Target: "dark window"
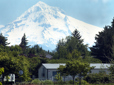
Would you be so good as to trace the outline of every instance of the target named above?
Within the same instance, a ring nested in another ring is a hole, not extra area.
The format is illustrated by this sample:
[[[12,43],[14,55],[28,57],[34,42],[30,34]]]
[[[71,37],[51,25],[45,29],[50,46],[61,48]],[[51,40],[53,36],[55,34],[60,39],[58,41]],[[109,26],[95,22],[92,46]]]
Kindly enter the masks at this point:
[[[42,76],[45,77],[45,68],[43,68],[43,71]]]
[[[57,75],[57,71],[53,71],[53,75],[52,73],[54,81],[58,81],[55,79],[55,75]]]
[[[54,77],[57,73],[57,71],[53,71],[53,75]]]

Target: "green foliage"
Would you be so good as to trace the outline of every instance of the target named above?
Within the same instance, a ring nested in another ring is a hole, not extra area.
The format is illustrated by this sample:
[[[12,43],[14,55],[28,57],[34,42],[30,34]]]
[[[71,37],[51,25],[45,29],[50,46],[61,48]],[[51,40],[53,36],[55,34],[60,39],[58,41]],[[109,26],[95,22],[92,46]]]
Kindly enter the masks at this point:
[[[60,73],[58,73],[55,75],[55,79],[58,81],[62,81],[62,77],[61,77]]]
[[[1,45],[5,46],[9,44],[8,42],[7,44],[7,38],[2,35],[2,32],[0,35],[0,45]]]
[[[109,83],[110,81],[110,76],[108,75],[105,74],[107,73],[94,73],[92,74],[88,74],[87,77],[86,75],[84,79],[88,82],[91,83]]]
[[[114,24],[113,26],[114,22],[114,20],[113,18],[112,25],[110,26],[105,26],[103,31],[102,32],[98,32],[100,33],[96,35],[95,39],[96,41],[94,46],[90,48],[92,52],[92,55],[95,56],[103,62],[110,62],[113,58],[114,60]]]
[[[16,45],[15,46],[11,46],[9,50],[9,51],[12,55],[12,56],[16,57],[21,54],[22,54],[22,48],[20,46]]]
[[[87,81],[83,80],[81,80],[81,84],[84,85],[89,85],[89,83]],[[79,82],[76,82],[76,85],[79,85]]]
[[[0,68],[0,77],[4,71],[4,68],[2,68],[4,67]]]
[[[49,62],[47,63],[65,63],[70,60],[66,59],[52,59],[47,61]]]
[[[0,84],[1,85],[2,85],[1,81]]]
[[[99,59],[93,57],[87,56],[85,58],[84,56],[83,62],[94,63],[101,63],[103,62]]]
[[[65,69],[67,70],[68,74],[70,74],[72,77],[74,82],[74,80],[75,76],[79,74],[80,76],[79,75],[80,79],[83,74],[84,77],[87,73],[88,72],[92,69],[94,68],[89,66],[91,65],[88,63],[81,62],[80,60],[71,60],[73,61],[68,61],[66,64],[66,68]],[[78,82],[81,82],[81,78],[80,81]]]
[[[8,55],[6,52],[0,52],[0,67],[3,67],[4,69],[4,73],[2,74],[3,78],[2,76],[2,82],[5,83],[3,81],[4,77],[12,73],[13,74],[17,74],[19,70],[19,66],[18,62],[17,62],[15,57],[9,56]]]
[[[70,84],[74,84],[75,85],[76,83],[76,81],[71,80],[66,83]]]
[[[72,53],[72,58],[76,58],[77,59],[82,55],[80,54],[82,53],[78,52],[75,48]]]
[[[42,82],[38,79],[35,79],[31,81],[31,83],[36,84],[38,84]]]
[[[30,68],[30,72],[31,74],[36,76],[37,78],[38,74],[38,68],[41,63],[41,61],[39,57],[34,57],[32,58],[28,58],[30,67],[29,70]]]
[[[113,82],[114,84],[114,61],[112,61],[110,67],[108,67],[110,72],[111,72],[110,75],[110,82]]]
[[[72,59],[72,54],[69,52],[66,56],[67,59]]]
[[[40,81],[39,79],[35,79],[30,82],[33,84],[44,84],[53,85],[53,81],[49,80]]]
[[[3,67],[4,67],[4,75],[7,75],[11,73],[16,73],[17,72],[19,67],[18,62],[17,62],[15,57],[7,56],[9,55],[5,52],[0,52],[0,66]]]
[[[62,76],[67,76],[68,74],[67,69],[66,71],[66,66],[60,65],[58,69],[58,71],[61,75]]]
[[[28,41],[27,43],[28,40],[26,38],[25,32],[21,40],[20,46],[22,49],[23,50],[23,54],[27,54],[27,53],[28,45],[27,47]]]
[[[82,40],[79,32],[77,31],[79,30],[75,30],[72,34],[72,36],[67,36],[66,39],[63,39],[59,40],[58,45],[57,43],[56,51],[58,52],[55,52],[54,59],[58,59],[62,58],[67,59],[76,58],[80,56],[85,56],[89,55],[89,52],[87,47],[89,46],[83,44],[83,40]]]
[[[49,80],[45,80],[40,82],[43,84],[53,85],[53,81]]]
[[[62,40],[58,40],[60,41],[58,42],[56,50],[57,50],[57,57],[56,55],[57,59],[61,58],[65,58],[67,54],[67,48],[65,47],[65,43],[63,39]]]
[[[60,65],[58,69],[58,71],[64,79],[64,83],[65,82],[65,78],[68,74],[66,67],[67,66]]]
[[[21,76],[19,77],[23,77],[21,78],[25,81],[30,80],[29,74],[30,76],[29,71],[29,63],[26,57],[25,59],[25,56],[19,56],[15,57],[10,54],[9,55],[9,51],[8,54],[5,52],[0,52],[0,66],[3,67],[4,67],[4,71],[3,75],[6,76],[12,73],[13,73],[19,76],[19,73],[18,75],[19,70],[23,70],[24,74]]]
[[[108,66],[110,72],[112,73],[110,74],[114,74],[114,64],[112,64],[112,66],[111,64],[109,68]]]
[[[18,74],[19,77],[22,78],[22,81],[27,81],[31,80],[29,70],[30,67],[28,59],[24,56],[18,56],[17,59],[17,61],[19,65],[19,70],[23,70],[23,74],[21,75]],[[18,72],[19,72],[19,71],[18,70]]]

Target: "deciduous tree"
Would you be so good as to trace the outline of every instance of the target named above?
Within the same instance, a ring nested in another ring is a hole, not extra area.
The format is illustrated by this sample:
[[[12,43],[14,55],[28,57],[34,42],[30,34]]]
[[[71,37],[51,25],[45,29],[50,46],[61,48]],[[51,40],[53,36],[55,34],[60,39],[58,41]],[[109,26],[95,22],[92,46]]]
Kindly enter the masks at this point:
[[[71,75],[73,79],[73,83],[74,83],[74,79],[76,75],[79,75],[80,81],[79,80],[80,84],[81,85],[81,77],[86,75],[91,69],[92,69],[94,68],[89,66],[91,65],[88,63],[84,63],[79,60],[71,60],[73,61],[68,61],[66,64],[66,68],[65,69],[67,70],[68,74],[70,74]]]

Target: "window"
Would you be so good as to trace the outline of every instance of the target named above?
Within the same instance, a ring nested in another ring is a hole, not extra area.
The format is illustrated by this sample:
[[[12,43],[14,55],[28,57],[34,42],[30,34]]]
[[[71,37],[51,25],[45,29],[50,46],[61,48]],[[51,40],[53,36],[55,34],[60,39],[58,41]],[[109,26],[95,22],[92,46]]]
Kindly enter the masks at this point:
[[[100,70],[99,73],[107,73],[103,70]]]
[[[43,71],[42,76],[45,77],[45,68],[43,66]]]
[[[57,71],[53,71],[52,75],[53,77],[53,81],[58,81],[55,79],[55,75],[57,74]]]
[[[54,77],[57,73],[57,71],[53,71],[53,75]]]

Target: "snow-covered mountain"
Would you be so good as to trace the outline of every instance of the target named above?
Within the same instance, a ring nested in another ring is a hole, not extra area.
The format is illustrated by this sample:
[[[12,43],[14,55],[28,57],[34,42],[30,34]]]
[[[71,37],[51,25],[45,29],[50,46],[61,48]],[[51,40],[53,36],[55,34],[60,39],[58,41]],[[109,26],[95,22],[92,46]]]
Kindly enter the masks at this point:
[[[24,33],[26,34],[27,38],[28,41],[30,45],[33,45],[38,44],[44,48],[46,50],[54,50],[59,39],[64,38],[69,35],[76,29],[79,31],[85,44],[89,44],[89,46],[91,46],[93,45],[95,40],[94,38],[97,33],[102,30],[104,29],[102,28],[100,28],[83,22],[66,15],[63,10],[60,9],[56,7],[52,7],[40,1],[41,2],[39,2],[30,8],[24,13],[14,21],[0,28],[0,32],[8,38],[8,43],[9,41],[11,46],[12,45],[19,44]]]

